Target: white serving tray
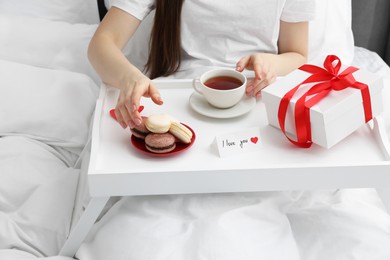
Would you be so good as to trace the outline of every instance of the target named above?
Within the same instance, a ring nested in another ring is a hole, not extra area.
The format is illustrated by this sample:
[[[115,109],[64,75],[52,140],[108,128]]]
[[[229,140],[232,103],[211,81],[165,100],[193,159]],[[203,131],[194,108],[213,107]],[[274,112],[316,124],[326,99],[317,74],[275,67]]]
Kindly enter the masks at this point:
[[[191,80],[161,80],[156,82],[165,104],[161,106],[156,105],[149,99],[143,98],[140,103],[146,107],[141,114],[147,115],[159,113],[167,113],[191,127],[196,132],[196,140],[192,147],[180,154],[170,157],[155,157],[143,154],[133,147],[130,141],[130,129],[124,129],[110,117],[109,110],[115,107],[119,91],[113,88],[102,85],[100,96],[97,102],[93,125],[91,157],[88,176],[91,197],[160,194],[227,192],[335,188],[384,187],[390,183],[390,166],[388,141],[379,118],[370,126],[364,126],[330,149],[326,149],[314,144],[310,149],[304,149],[294,146],[288,141],[280,130],[268,125],[264,104],[259,100],[252,111],[242,116],[229,119],[215,119],[198,114],[189,106],[189,97],[193,92]],[[254,152],[220,158],[213,140],[216,136],[226,133],[238,131],[259,126],[262,140],[262,149]]]

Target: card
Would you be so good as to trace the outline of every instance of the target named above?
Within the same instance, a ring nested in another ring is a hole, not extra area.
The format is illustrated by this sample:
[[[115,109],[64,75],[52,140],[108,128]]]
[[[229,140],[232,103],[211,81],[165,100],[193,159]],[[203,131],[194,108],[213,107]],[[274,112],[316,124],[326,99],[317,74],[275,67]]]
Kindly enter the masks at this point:
[[[228,133],[222,135],[216,136],[215,140],[216,140],[218,150],[220,157],[235,155],[243,153],[252,152],[258,150],[262,148],[262,140],[260,134],[260,127],[255,127],[236,132]]]

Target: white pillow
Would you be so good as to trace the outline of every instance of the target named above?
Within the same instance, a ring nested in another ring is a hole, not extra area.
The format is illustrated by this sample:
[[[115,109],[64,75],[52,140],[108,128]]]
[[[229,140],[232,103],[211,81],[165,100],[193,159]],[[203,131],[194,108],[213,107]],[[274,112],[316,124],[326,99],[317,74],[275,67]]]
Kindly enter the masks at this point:
[[[84,23],[93,24],[99,23],[99,17],[97,4],[97,0],[18,0],[14,1],[8,0],[0,1],[0,13],[4,14],[26,16],[38,17],[51,20],[60,21],[65,21],[71,23]]]
[[[89,127],[99,89],[97,85],[87,76],[79,73],[41,68],[7,61],[0,60],[0,69],[1,73],[0,82],[0,136],[16,135],[25,136],[42,141],[48,144],[77,149],[83,148],[88,139]]]
[[[354,53],[354,41],[352,29],[352,11],[351,0],[316,0],[317,10],[316,15],[316,19],[310,22],[309,27],[309,62],[317,63],[317,61],[322,61],[327,55],[332,54],[337,55],[341,60],[343,64],[348,65],[352,64]]]
[[[0,59],[3,59],[46,68],[66,70],[85,74],[89,76],[99,85],[100,80],[97,74],[90,64],[87,55],[87,51],[88,45],[98,25],[78,24],[71,24],[66,22],[56,21],[52,21],[40,18],[20,16],[4,15],[0,15]]]

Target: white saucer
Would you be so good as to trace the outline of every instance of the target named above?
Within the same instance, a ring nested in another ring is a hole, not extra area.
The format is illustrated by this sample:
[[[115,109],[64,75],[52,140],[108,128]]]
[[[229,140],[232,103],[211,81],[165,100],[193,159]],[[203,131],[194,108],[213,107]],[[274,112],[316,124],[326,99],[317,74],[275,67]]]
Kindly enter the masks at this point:
[[[202,115],[214,118],[232,118],[240,116],[245,114],[249,112],[256,104],[256,99],[253,97],[249,97],[245,96],[238,104],[230,108],[223,109],[219,109],[212,106],[208,103],[204,97],[196,92],[193,92],[189,99],[190,106],[197,112]]]

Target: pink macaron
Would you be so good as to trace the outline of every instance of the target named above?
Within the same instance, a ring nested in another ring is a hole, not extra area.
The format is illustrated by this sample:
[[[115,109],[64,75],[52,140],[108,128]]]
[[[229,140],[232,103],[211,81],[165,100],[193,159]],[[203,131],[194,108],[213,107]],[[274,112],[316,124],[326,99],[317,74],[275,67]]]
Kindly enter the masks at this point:
[[[168,133],[149,133],[145,138],[145,143],[146,149],[152,152],[157,153],[167,153],[173,151],[176,147],[175,138],[172,134]]]
[[[142,116],[142,121],[140,125],[136,126],[135,127],[130,129],[131,133],[136,137],[141,139],[145,139],[145,137],[151,132],[146,128],[145,123],[145,121],[147,117]]]

